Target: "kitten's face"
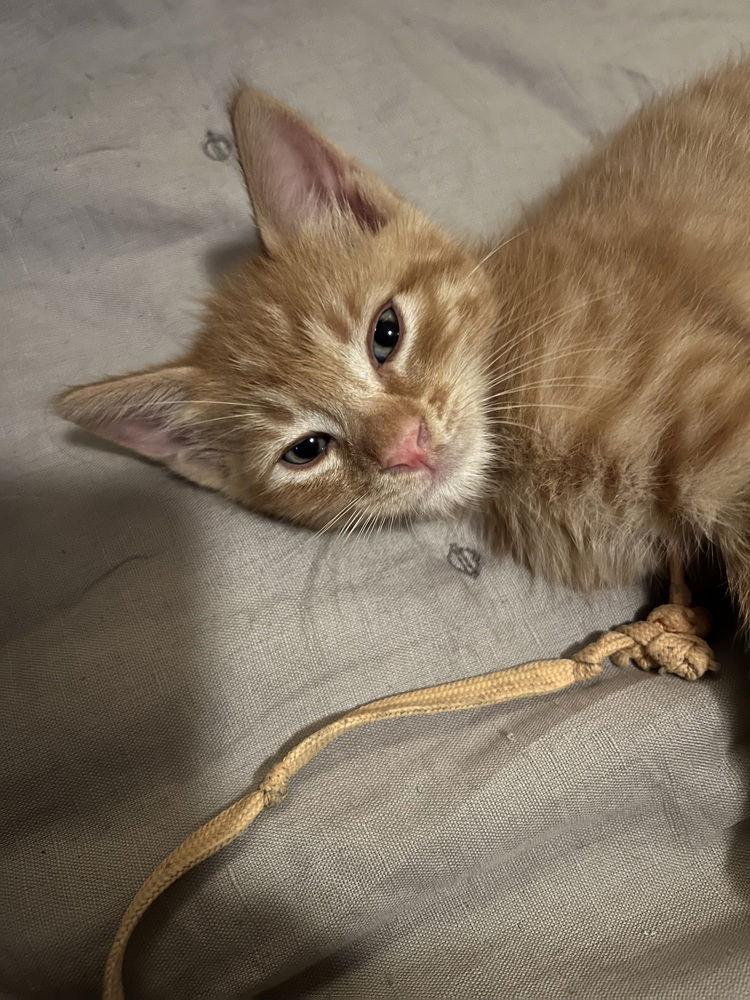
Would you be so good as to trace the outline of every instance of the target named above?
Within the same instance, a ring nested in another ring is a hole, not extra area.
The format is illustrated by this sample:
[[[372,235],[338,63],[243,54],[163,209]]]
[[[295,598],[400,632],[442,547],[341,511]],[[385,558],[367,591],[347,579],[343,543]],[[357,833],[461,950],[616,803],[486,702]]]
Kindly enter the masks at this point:
[[[58,401],[62,414],[254,509],[320,529],[452,513],[480,496],[490,441],[484,414],[488,336],[492,325],[491,296],[476,254],[452,241],[369,174],[330,146],[287,110],[255,92],[243,90],[235,103],[233,116],[238,150],[266,250],[233,272],[209,303],[203,328],[190,355],[179,365],[71,390]]]
[[[245,264],[215,299],[194,359],[198,367],[209,371],[236,413],[238,457],[229,491],[237,499],[263,511],[320,528],[342,511],[341,525],[356,518],[443,514],[476,497],[489,448],[481,402],[484,397],[484,345],[489,319],[475,260],[409,211],[402,216],[373,232],[345,231],[337,237],[323,228],[305,235],[274,258],[260,257]]]

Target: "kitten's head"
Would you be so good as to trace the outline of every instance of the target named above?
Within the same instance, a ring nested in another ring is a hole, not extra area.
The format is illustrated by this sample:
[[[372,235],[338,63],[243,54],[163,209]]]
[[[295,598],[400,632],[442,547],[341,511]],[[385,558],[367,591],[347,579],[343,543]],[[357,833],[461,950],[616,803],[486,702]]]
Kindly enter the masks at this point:
[[[243,89],[233,101],[232,118],[237,149],[264,249],[238,268],[207,303],[204,324],[190,353],[176,364],[71,389],[58,397],[59,414],[258,511],[314,527],[418,516],[440,516],[463,508],[480,495],[490,446],[484,408],[493,299],[476,251],[456,243],[362,167],[325,140],[288,109],[255,90]]]

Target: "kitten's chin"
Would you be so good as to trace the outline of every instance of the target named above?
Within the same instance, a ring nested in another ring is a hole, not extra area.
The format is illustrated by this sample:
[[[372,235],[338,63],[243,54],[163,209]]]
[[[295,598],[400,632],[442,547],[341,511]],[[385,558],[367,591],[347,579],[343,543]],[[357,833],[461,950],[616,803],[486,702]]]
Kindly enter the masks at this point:
[[[449,473],[442,476],[436,476],[432,477],[416,506],[421,516],[428,519],[455,516],[473,505],[482,494],[482,481],[472,481],[463,476]]]

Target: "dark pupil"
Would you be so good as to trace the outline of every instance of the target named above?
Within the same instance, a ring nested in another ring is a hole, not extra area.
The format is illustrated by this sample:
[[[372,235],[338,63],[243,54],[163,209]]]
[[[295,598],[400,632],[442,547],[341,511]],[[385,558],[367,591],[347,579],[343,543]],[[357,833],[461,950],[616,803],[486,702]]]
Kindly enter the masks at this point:
[[[323,439],[317,436],[311,436],[295,444],[291,450],[298,459],[305,461],[310,461],[318,456],[323,447]]]
[[[381,361],[385,360],[395,347],[399,339],[400,333],[399,323],[395,312],[389,308],[382,313],[376,324],[373,337],[373,352],[377,360]]]
[[[393,319],[380,319],[377,324],[374,339],[377,344],[384,347],[394,347],[399,335],[397,320]]]

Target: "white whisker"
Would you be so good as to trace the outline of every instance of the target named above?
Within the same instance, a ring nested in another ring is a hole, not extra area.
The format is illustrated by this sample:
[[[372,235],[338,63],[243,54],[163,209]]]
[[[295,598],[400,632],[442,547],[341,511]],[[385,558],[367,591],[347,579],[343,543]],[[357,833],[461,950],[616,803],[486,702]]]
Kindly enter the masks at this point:
[[[571,306],[566,307],[538,321],[509,341],[505,342],[489,359],[490,364],[497,363],[511,351],[535,332],[556,321],[579,311],[596,302],[601,301],[615,294],[620,290],[613,289],[611,291],[587,298]]]
[[[515,240],[529,232],[529,228],[527,228],[506,239],[495,247],[485,255],[469,273],[466,277],[471,277],[483,264],[495,254]]]
[[[502,373],[501,377],[491,381],[489,389],[506,382],[514,376],[523,374],[545,363],[551,364],[562,359],[578,356],[582,354],[590,355],[591,349],[587,347],[550,354],[544,353],[524,362],[523,364]],[[618,352],[602,350],[600,353],[604,355]]]
[[[217,416],[189,422],[191,427],[201,426],[221,421],[232,420],[239,420],[246,414],[234,413]]]
[[[328,530],[360,500],[364,497],[364,493],[356,496],[351,500],[320,529],[312,537],[317,538]]]
[[[548,408],[578,410],[587,409],[585,407],[574,404],[525,402],[525,403],[507,404],[494,408],[494,412],[503,412],[508,410],[525,408],[529,409]]]
[[[534,432],[541,435],[542,433],[539,428],[522,422],[509,420],[497,417],[499,418],[490,418],[489,422],[494,425],[501,426],[513,426],[523,428]]]
[[[517,303],[514,304],[513,308],[508,317],[495,331],[495,337],[511,326],[519,312],[520,307],[554,280],[556,275],[541,284]],[[492,367],[499,351],[513,343],[513,341],[507,342],[507,341],[489,356],[485,364],[479,374],[483,374]]]
[[[363,519],[367,517],[367,512],[363,510],[359,511],[355,511],[353,517],[349,519],[345,528],[341,534],[348,538],[357,530]]]
[[[238,409],[238,402],[210,399],[188,399],[176,398],[178,399],[160,400],[156,400],[148,406],[167,406],[202,405],[231,406]]]
[[[603,383],[588,381],[584,378],[578,379],[570,379],[566,377],[561,377],[527,383],[484,397],[486,402],[509,395],[520,393],[533,388],[568,389],[578,389],[591,388],[604,389],[608,387]]]

